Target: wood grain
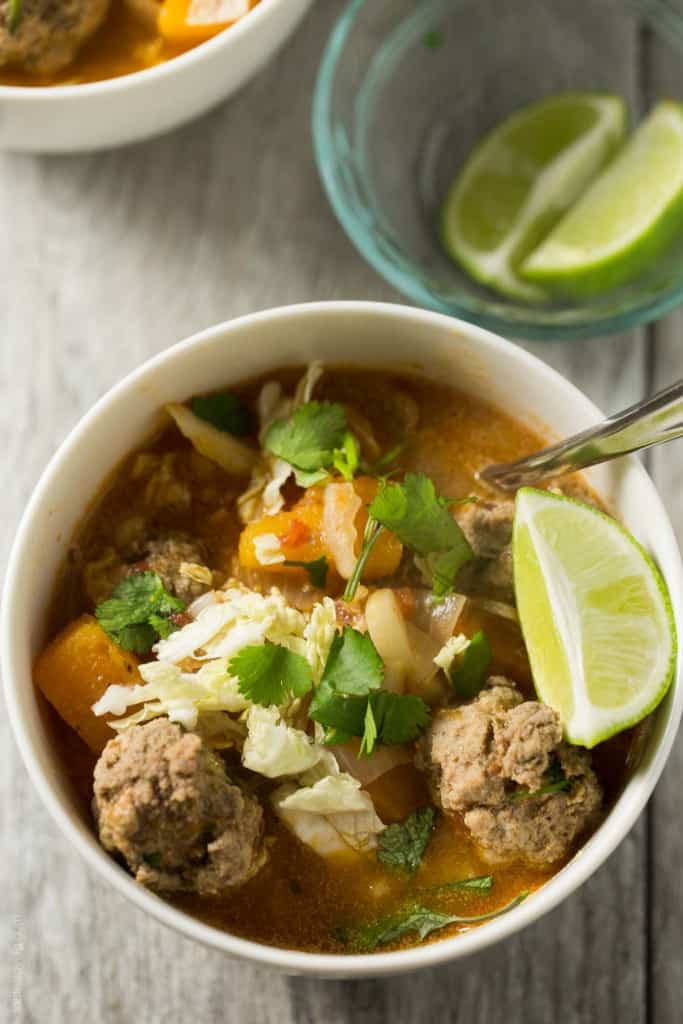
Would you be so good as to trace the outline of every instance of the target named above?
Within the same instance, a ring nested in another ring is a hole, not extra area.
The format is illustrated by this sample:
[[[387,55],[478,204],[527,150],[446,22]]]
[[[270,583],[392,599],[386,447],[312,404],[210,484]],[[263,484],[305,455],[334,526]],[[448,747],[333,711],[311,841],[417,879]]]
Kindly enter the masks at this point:
[[[0,307],[3,397],[0,413],[5,488],[0,540],[5,558],[20,512],[43,466],[67,431],[99,395],[131,368],[184,335],[230,316],[281,303],[326,298],[402,299],[369,270],[345,239],[322,193],[312,158],[309,125],[310,102],[319,52],[343,0],[321,0],[287,50],[239,96],[192,126],[156,141],[116,152],[77,158],[0,157]],[[0,1022],[48,1024],[87,1020],[88,1024],[219,1022],[234,1024],[378,1024],[384,1020],[522,1024],[587,1024],[605,1019],[637,1024],[647,1021],[648,865],[645,820],[641,822],[598,874],[552,915],[505,944],[459,964],[409,977],[353,983],[290,979],[238,963],[175,936],[134,909],[87,872],[44,812],[21,766],[4,717],[0,717],[0,951]],[[649,352],[640,332],[602,341],[527,346],[585,389],[604,408],[613,410],[641,396],[648,380]],[[675,779],[683,768],[679,751],[655,802],[654,912],[669,949],[681,949],[680,831],[670,829],[680,812]],[[654,948],[658,1023],[679,1021],[683,977],[662,943]],[[661,381],[682,368],[675,341],[683,320],[663,328],[656,351]],[[674,448],[655,464],[672,508],[682,470]],[[638,77],[624,70],[624,92],[635,97]],[[632,57],[638,41],[624,37],[623,51]]]

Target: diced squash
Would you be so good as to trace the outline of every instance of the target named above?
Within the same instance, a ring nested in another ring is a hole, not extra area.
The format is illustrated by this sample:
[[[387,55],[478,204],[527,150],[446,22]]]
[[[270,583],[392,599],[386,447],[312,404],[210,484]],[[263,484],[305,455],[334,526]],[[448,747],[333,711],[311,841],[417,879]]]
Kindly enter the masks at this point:
[[[307,562],[326,557],[332,570],[336,569],[324,528],[324,484],[308,488],[302,498],[290,509],[249,523],[241,533],[239,544],[239,561],[243,568],[282,573],[287,572],[301,576],[305,575],[305,569],[283,566],[282,561],[270,561],[273,552],[268,546],[268,560],[264,560],[263,551],[257,539],[261,537],[275,537],[279,543],[278,552],[285,560]],[[402,554],[402,545],[394,535],[384,531],[379,538],[366,565],[363,575],[363,579],[375,579],[390,575],[398,568]],[[356,555],[359,551],[367,518],[367,508],[377,492],[377,481],[368,477],[358,477],[353,482],[354,490],[363,503],[355,518],[356,538]]]
[[[97,717],[92,710],[92,706],[111,684],[131,686],[142,682],[138,669],[138,660],[134,654],[122,650],[107,635],[93,616],[83,615],[68,626],[53,640],[37,659],[34,671],[34,680],[47,699],[70,727],[74,729],[94,752],[99,753],[115,733],[107,723],[109,716]]]
[[[251,5],[248,0],[163,0],[157,20],[158,31],[169,43],[181,45],[193,45],[209,39],[229,26],[249,11]]]

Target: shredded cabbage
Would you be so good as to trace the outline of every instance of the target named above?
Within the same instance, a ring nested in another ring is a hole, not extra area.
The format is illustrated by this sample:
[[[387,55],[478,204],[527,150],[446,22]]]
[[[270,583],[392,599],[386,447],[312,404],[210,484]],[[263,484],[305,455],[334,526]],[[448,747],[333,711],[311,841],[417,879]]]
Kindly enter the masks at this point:
[[[110,723],[115,730],[119,731],[161,715],[165,715],[189,729],[196,728],[199,712],[212,711],[243,712],[250,704],[239,691],[237,680],[228,674],[228,662],[225,658],[207,663],[196,673],[183,673],[177,665],[154,661],[140,665],[139,670],[145,684],[131,687],[111,685],[92,709],[96,715],[110,714],[121,717],[129,707],[142,704],[142,708],[125,718],[120,717]]]
[[[274,589],[266,596],[239,586],[232,586],[228,590],[213,592],[213,603],[206,603],[203,595],[195,619],[155,646],[158,660],[142,664],[139,670],[144,683],[136,686],[111,685],[93,708],[96,715],[110,714],[118,717],[110,724],[119,731],[163,714],[190,729],[195,729],[201,714],[218,711],[239,714],[250,708],[251,702],[240,693],[237,679],[230,675],[228,668],[231,657],[248,644],[261,644],[268,640],[282,645],[306,658],[310,663],[315,683],[319,682],[336,630],[335,602],[326,597],[307,614],[290,607],[280,592]],[[275,774],[290,774],[303,771],[317,761],[309,755],[303,764]],[[203,663],[198,671],[185,671],[184,661],[189,658]],[[137,707],[132,714],[122,718],[130,707]]]
[[[270,778],[295,775],[305,772],[316,764],[320,759],[322,749],[303,732],[288,725],[283,721],[277,708],[254,705],[249,711],[246,719],[248,732],[242,752],[242,764],[248,769]]]
[[[304,630],[305,649],[303,653],[311,666],[314,683],[318,684],[323,672],[337,628],[335,604],[331,598],[325,596],[322,601],[315,604],[311,611],[309,620]]]
[[[236,501],[241,521],[247,523],[260,516],[277,514],[284,507],[283,486],[294,473],[301,486],[310,486],[313,480],[304,481],[289,463],[278,457],[263,453],[253,469],[249,485]],[[317,361],[311,363],[297,385],[294,397],[283,397],[281,385],[275,381],[268,381],[263,385],[257,401],[259,420],[259,440],[262,446],[269,427],[275,420],[289,417],[301,406],[310,401],[316,384],[324,372],[323,364]]]
[[[447,674],[450,672],[454,659],[465,652],[470,642],[468,638],[463,634],[458,634],[449,638],[433,658],[434,663]]]
[[[324,856],[350,849],[361,852],[373,849],[377,844],[377,836],[385,827],[377,815],[370,795],[361,789],[360,782],[347,773],[340,770],[335,757],[330,751],[321,748],[320,758],[312,768],[299,775],[300,788],[280,788],[271,796],[276,811],[301,840]]]
[[[178,403],[171,403],[166,406],[166,410],[173,419],[181,433],[190,440],[196,450],[230,474],[237,476],[245,476],[250,474],[257,460],[257,453],[251,448],[231,435],[218,429],[209,423],[199,418],[185,406]]]
[[[308,620],[305,614],[289,606],[280,592],[274,587],[267,596],[237,585],[219,593],[219,602],[202,609],[195,620],[158,643],[154,649],[160,661],[178,663],[189,657],[201,660],[232,656],[244,647],[253,644],[261,644],[267,640],[280,644],[297,653],[306,655],[304,633]]]

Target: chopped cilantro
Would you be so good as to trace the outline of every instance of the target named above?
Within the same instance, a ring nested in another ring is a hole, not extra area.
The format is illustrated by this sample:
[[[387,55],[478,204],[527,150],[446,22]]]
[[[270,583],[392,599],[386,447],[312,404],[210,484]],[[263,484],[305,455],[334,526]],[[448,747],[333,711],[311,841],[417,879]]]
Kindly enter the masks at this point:
[[[271,453],[283,459],[299,470],[308,473],[330,468],[334,465],[335,451],[343,449],[348,429],[345,411],[339,403],[311,401],[300,407],[290,418],[275,421],[269,428],[266,434],[264,446]]]
[[[394,942],[411,932],[417,932],[418,940],[422,941],[433,932],[452,924],[474,924],[497,917],[513,909],[526,899],[529,894],[525,890],[504,906],[490,912],[474,916],[464,916],[444,913],[420,905],[416,905],[373,923],[359,928],[344,930],[340,937],[360,951],[369,952],[381,945]]]
[[[370,691],[380,689],[384,674],[383,663],[369,635],[347,625],[341,634],[336,635],[331,646],[321,681],[330,685],[340,694],[366,696]]]
[[[286,560],[282,563],[284,566],[304,568],[308,573],[311,583],[317,588],[322,589],[325,587],[329,566],[325,555],[319,558],[311,561]]]
[[[348,581],[342,597],[344,601],[350,602],[354,599],[362,574],[368,559],[383,529],[383,527],[370,515],[367,520],[362,540],[360,552],[352,574]]]
[[[471,639],[463,654],[459,664],[451,666],[449,678],[459,698],[466,700],[471,699],[477,696],[486,681],[492,658],[491,646],[486,635],[483,631],[478,631]]]
[[[435,597],[443,597],[452,590],[456,576],[462,565],[473,557],[473,552],[465,536],[449,511],[450,500],[437,495],[433,482],[425,475],[408,473],[401,483],[389,483],[385,480],[368,510],[369,515],[358,560],[344,593],[344,600],[353,600],[364,567],[378,537],[380,525],[390,531],[419,558],[420,565],[431,577]]]
[[[261,645],[251,645],[244,648],[233,657],[229,664],[229,672],[238,678],[240,692],[254,703],[265,706],[282,705],[292,696],[301,698],[312,689],[312,676],[310,666],[304,657],[280,645],[267,641]]]
[[[378,836],[378,861],[388,866],[413,872],[419,867],[431,837],[435,813],[434,808],[428,806],[414,811],[406,817],[403,822],[390,825]]]
[[[257,425],[256,418],[240,397],[231,393],[223,393],[196,397],[191,401],[191,410],[196,416],[212,425],[218,429],[239,437],[245,436],[255,433]]]
[[[451,590],[457,573],[463,564],[473,557],[473,552],[465,536],[449,511],[450,500],[437,495],[433,481],[425,475],[408,473],[401,483],[384,483],[369,508],[369,515],[397,536],[400,541],[424,560],[432,578],[435,596],[442,597]]]
[[[431,892],[437,892],[455,890],[463,890],[488,891],[494,886],[494,878],[490,875],[485,875],[443,883],[429,888]]]
[[[430,708],[420,697],[410,694],[399,694],[385,690],[381,690],[371,696],[371,698],[380,741],[386,744],[402,744],[416,739],[428,724],[430,717]]]
[[[538,789],[533,792],[526,788],[519,788],[512,795],[512,799],[519,800],[539,797],[559,792],[571,790],[571,780],[566,776],[559,759],[554,758],[550,766],[544,776],[544,784]]]
[[[348,429],[343,438],[342,445],[333,452],[333,466],[342,477],[347,481],[351,481],[359,467],[360,459],[360,452],[358,442],[352,433]]]
[[[158,573],[146,571],[132,574],[121,581],[107,600],[99,604],[95,610],[95,616],[103,629],[122,648],[141,654],[147,654],[159,637],[165,638],[177,628],[169,616],[185,609],[185,604],[167,591]]]
[[[380,456],[377,460],[372,463],[363,465],[363,472],[371,476],[385,476],[383,471],[388,469],[396,460],[404,447],[404,443],[399,443]]]
[[[320,683],[315,692],[309,710],[310,717],[334,733],[334,739],[327,741],[338,743],[352,736],[362,737],[361,753],[369,756],[377,742],[392,744],[403,743],[416,738],[429,721],[429,708],[420,698],[412,695],[401,695],[380,689],[383,676],[382,661],[369,636],[347,626],[341,635],[335,636]]]
[[[372,703],[369,699],[366,705],[364,723],[364,729],[359,750],[359,756],[370,756],[373,750],[378,737],[378,731]]]
[[[14,33],[18,27],[22,16],[22,4],[23,0],[8,0],[7,9],[7,27],[10,34]]]

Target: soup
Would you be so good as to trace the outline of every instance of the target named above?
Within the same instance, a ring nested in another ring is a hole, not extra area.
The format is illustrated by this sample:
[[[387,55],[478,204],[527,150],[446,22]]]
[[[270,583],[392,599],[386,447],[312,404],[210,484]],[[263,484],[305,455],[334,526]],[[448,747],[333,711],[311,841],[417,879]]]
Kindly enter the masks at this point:
[[[118,466],[77,532],[56,591],[49,626],[50,642],[36,663],[35,680],[52,706],[55,747],[105,848],[141,882],[189,913],[219,928],[259,942],[315,952],[375,952],[458,934],[514,906],[553,876],[597,827],[620,792],[635,751],[638,730],[623,731],[589,752],[566,742],[558,713],[535,697],[529,658],[516,614],[510,546],[514,505],[478,481],[477,468],[536,450],[542,439],[489,404],[436,384],[394,374],[314,366],[251,383],[237,393],[208,395],[169,408],[165,429]],[[564,489],[595,505],[597,498],[571,477]]]
[[[0,17],[0,84],[18,86],[74,85],[114,78],[150,68],[182,54],[224,30],[258,4],[260,0],[205,0],[69,0],[63,5],[51,5],[43,0],[15,0],[14,6],[18,12],[13,29]],[[6,5],[5,19],[11,19],[12,2]]]

